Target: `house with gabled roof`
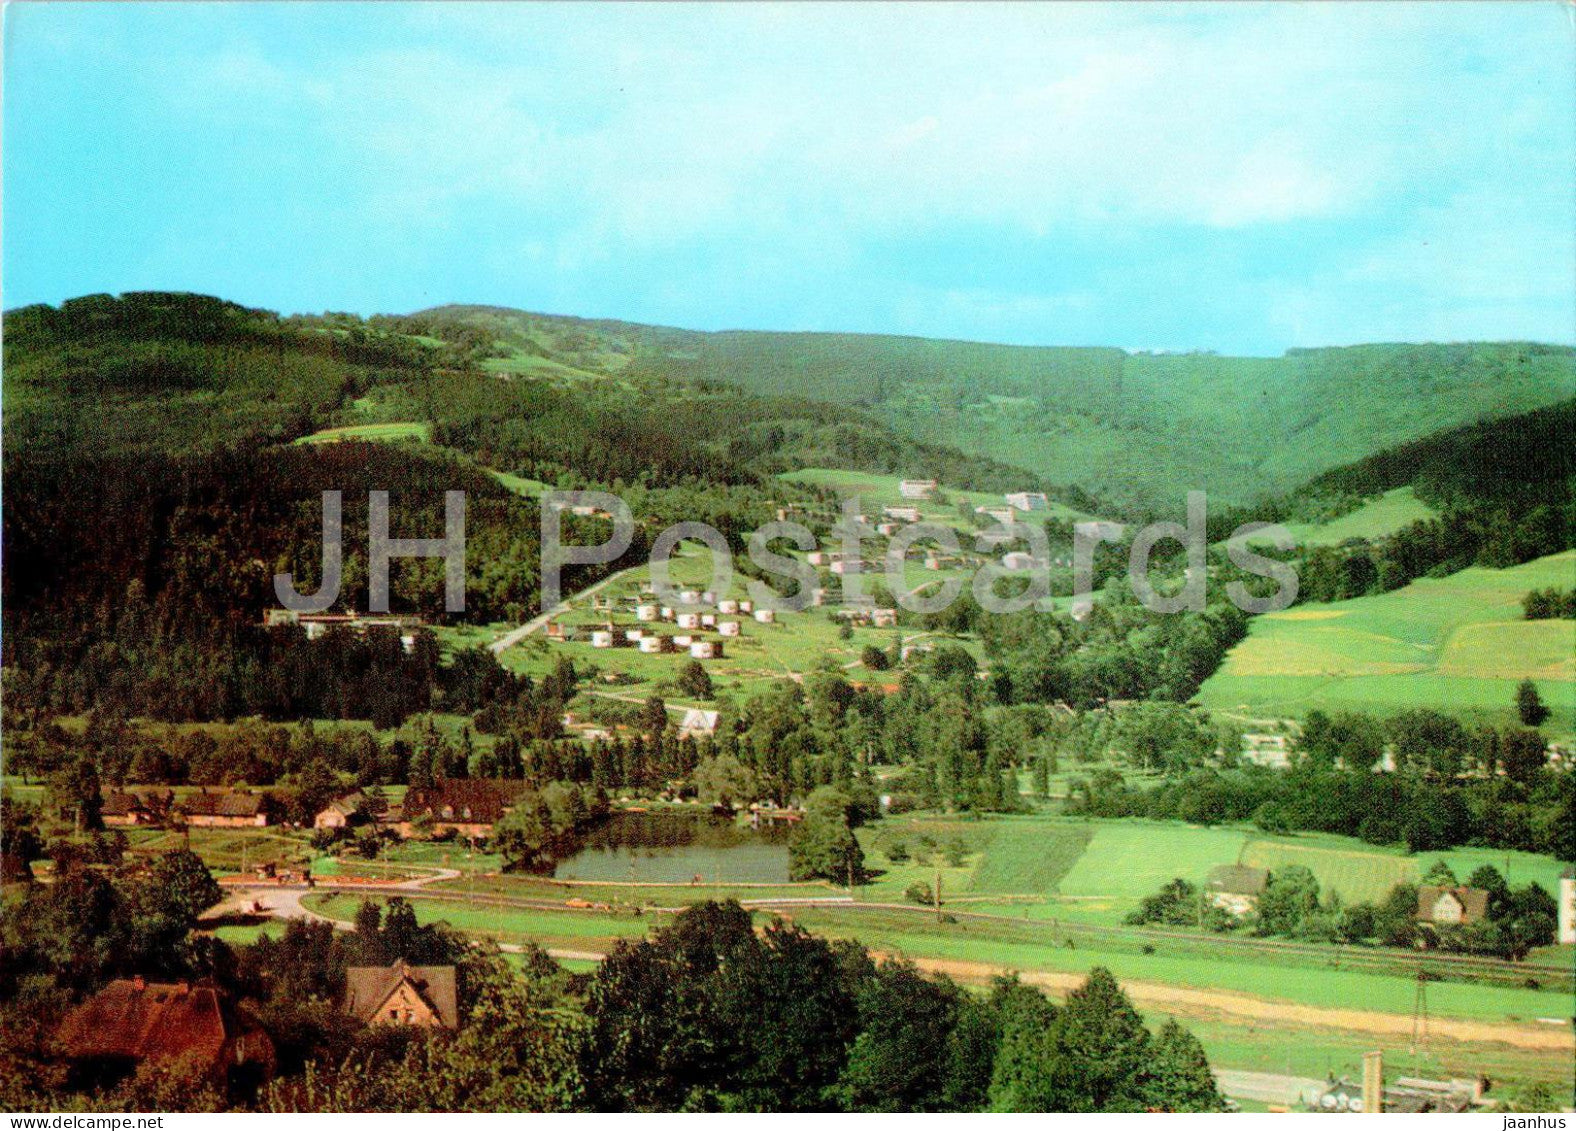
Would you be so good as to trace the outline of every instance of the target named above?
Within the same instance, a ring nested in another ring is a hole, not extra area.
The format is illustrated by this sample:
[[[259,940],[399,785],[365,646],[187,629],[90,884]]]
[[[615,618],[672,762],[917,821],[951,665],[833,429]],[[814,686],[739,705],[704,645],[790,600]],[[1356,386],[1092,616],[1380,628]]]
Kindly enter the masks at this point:
[[[1462,886],[1420,885],[1418,889],[1418,899],[1416,916],[1417,922],[1441,925],[1460,925],[1478,921],[1486,916],[1489,893],[1485,890]]]
[[[264,795],[245,791],[223,791],[213,792],[203,789],[199,793],[187,795],[175,804],[175,809],[184,816],[188,825],[196,827],[266,827],[272,821],[272,808]]]
[[[259,1079],[267,1079],[276,1064],[274,1044],[256,1020],[211,983],[156,983],[137,977],[114,980],[71,1011],[58,1028],[55,1039],[65,1056],[76,1063],[124,1073],[145,1062],[182,1062],[220,1084],[240,1069]]]
[[[455,1029],[459,1025],[455,966],[413,966],[402,959],[387,967],[351,967],[346,970],[346,985],[343,1009],[367,1025],[400,1025],[427,1028]]]

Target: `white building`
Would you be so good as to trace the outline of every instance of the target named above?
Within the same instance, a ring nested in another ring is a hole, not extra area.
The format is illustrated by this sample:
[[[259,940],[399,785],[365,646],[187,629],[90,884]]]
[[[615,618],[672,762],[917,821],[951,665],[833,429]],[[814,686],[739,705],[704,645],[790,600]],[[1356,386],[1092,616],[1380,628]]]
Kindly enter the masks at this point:
[[[685,629],[698,629],[701,625],[701,619],[699,613],[679,613],[676,617],[677,627]]]
[[[1576,868],[1569,868],[1561,875],[1559,883],[1559,896],[1557,912],[1557,938],[1559,943],[1564,944],[1576,943]]]
[[[937,481],[932,479],[920,480],[910,480],[906,479],[901,481],[899,487],[900,495],[907,499],[927,499],[934,495],[938,486]]]
[[[991,507],[981,506],[976,508],[976,513],[988,517],[1001,524],[1011,524],[1015,522],[1017,513],[1012,507]]]
[[[689,649],[690,656],[695,659],[712,659],[722,657],[722,645],[721,641],[701,640],[691,642]]]
[[[1002,564],[1004,568],[1015,570],[1025,570],[1038,568],[1040,564],[1030,553],[1023,551],[1013,551],[1005,554],[1002,559]]]
[[[658,654],[668,651],[671,647],[667,642],[669,638],[659,634],[654,634],[647,636],[643,636],[639,641],[639,651],[647,654]]]
[[[716,626],[719,634],[724,637],[740,637],[740,624],[736,621],[721,621]]]
[[[611,648],[614,642],[613,634],[611,630],[593,630],[590,637],[592,647],[600,649]]]
[[[687,589],[680,592],[679,599],[680,604],[692,605],[701,603],[701,596],[700,592],[691,589]]]
[[[724,599],[718,602],[718,609],[719,613],[730,615],[735,615],[739,613],[740,609],[740,602],[734,599]]]
[[[701,615],[701,626],[709,628],[714,628],[718,619],[715,614],[706,613]]]
[[[807,553],[807,562],[814,566],[824,566],[828,564],[830,559],[828,552],[817,550]]]
[[[909,523],[916,523],[920,521],[920,508],[908,506],[888,506],[883,508],[883,516],[892,520]]]
[[[776,617],[774,609],[757,609],[753,614],[754,619],[759,623],[764,624],[774,624]]]
[[[754,603],[750,600],[745,599],[738,602],[738,612],[744,614],[748,614],[752,613],[754,609]]]
[[[636,607],[637,619],[642,622],[653,622],[657,620],[659,615],[659,611],[658,606],[651,604],[642,604]]]
[[[710,736],[715,733],[719,719],[719,712],[691,707],[686,712],[679,726],[679,736]]]
[[[1019,492],[1006,494],[1005,499],[1008,505],[1017,511],[1028,512],[1043,511],[1048,509],[1048,500],[1046,494],[1035,492]]]
[[[897,614],[895,609],[889,608],[875,608],[871,614],[871,623],[876,627],[894,627],[897,622]]]

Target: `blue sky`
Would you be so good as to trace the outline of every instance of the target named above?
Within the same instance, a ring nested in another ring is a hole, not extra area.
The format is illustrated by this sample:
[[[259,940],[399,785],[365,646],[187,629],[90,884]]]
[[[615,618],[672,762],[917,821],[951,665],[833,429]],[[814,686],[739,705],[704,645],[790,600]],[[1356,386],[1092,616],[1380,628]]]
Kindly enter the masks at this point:
[[[6,307],[100,291],[191,289],[283,311],[401,312],[457,300],[712,329],[852,330],[1018,342],[1277,353],[1287,347],[1379,340],[1576,339],[1576,52],[1570,7],[1552,4],[788,6],[12,4],[5,9],[4,300]]]

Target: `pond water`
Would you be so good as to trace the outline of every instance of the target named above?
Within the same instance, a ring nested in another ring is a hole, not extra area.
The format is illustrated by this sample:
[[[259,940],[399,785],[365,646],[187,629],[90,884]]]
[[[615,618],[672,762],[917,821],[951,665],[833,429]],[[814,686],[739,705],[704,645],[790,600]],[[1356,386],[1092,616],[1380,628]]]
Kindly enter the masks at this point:
[[[589,832],[577,852],[557,863],[552,876],[561,879],[654,883],[720,882],[725,883],[784,883],[788,881],[787,830],[779,829],[752,830],[729,819],[706,814],[617,812]]]

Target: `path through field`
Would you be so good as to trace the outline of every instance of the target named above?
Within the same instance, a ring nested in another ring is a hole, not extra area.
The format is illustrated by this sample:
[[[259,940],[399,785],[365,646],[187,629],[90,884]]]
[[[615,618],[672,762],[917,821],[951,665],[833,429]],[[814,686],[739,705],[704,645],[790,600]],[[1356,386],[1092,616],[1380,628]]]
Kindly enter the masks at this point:
[[[1223,1016],[1283,1025],[1317,1027],[1411,1039],[1413,1021],[1410,1016],[1361,1010],[1320,1007],[1266,999],[1220,989],[1207,990],[1122,979],[1122,985],[1136,1005],[1182,1016]],[[1569,1022],[1545,1025],[1474,1021],[1456,1018],[1430,1018],[1427,1028],[1427,1038],[1504,1044],[1522,1048],[1570,1054],[1573,1040]],[[920,970],[946,974],[962,982],[981,982],[1009,972],[996,964],[947,959],[913,958]],[[1024,970],[1018,974],[1023,982],[1064,993],[1084,982],[1083,974]]]

